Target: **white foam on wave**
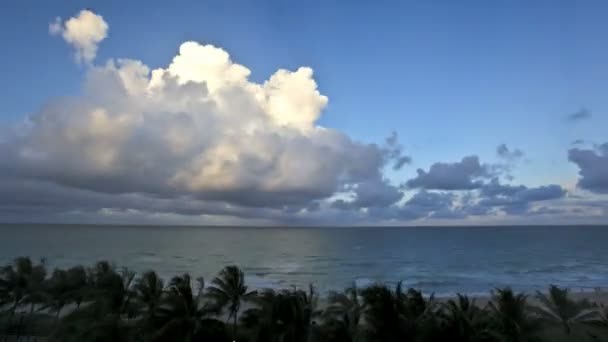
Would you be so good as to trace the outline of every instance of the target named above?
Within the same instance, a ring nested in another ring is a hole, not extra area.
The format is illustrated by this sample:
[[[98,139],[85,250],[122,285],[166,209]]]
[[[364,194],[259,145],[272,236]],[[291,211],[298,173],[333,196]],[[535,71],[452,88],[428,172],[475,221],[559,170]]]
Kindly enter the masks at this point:
[[[273,273],[289,273],[294,272],[300,269],[301,265],[295,262],[281,262],[277,263],[273,263],[268,265],[264,265],[264,266],[269,268],[269,269],[273,270]]]
[[[374,284],[375,282],[374,280],[367,278],[358,278],[354,281],[357,288],[362,288],[370,286]]]

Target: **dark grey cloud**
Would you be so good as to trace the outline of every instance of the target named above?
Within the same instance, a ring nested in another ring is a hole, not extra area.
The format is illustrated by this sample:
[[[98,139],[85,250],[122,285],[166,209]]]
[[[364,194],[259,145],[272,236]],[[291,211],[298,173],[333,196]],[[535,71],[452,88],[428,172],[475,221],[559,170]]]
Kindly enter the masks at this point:
[[[434,164],[426,171],[418,168],[416,177],[407,181],[406,184],[409,188],[418,188],[432,190],[466,190],[477,189],[483,185],[482,180],[492,176],[488,166],[480,164],[478,156],[473,155],[462,158],[462,161],[451,163],[439,162]]]
[[[577,122],[589,119],[592,117],[592,113],[587,109],[585,108],[581,108],[581,109],[566,116],[566,120],[570,122]]]
[[[497,146],[496,150],[496,154],[500,161],[499,163],[493,164],[489,166],[495,175],[502,175],[506,180],[513,181],[515,177],[510,173],[518,163],[524,156],[524,152],[522,150],[515,148],[516,149],[511,149],[504,143]]]
[[[52,214],[70,212],[83,212],[93,214],[101,209],[124,210],[131,210],[149,213],[160,213],[190,216],[211,215],[229,216],[245,218],[250,217],[270,218],[275,219],[281,218],[281,211],[277,210],[242,207],[226,203],[197,200],[189,196],[180,196],[172,198],[164,198],[135,193],[123,194],[111,194],[67,187],[44,181],[16,179],[5,179],[0,182],[0,213],[13,212],[20,212],[24,215],[37,214]]]
[[[449,219],[464,218],[468,215],[453,207],[457,198],[453,193],[445,192],[431,192],[423,190],[417,193],[410,199],[406,202],[401,211],[401,215],[407,217],[408,215],[435,219]]]
[[[585,140],[581,139],[577,139],[573,141],[572,140],[571,145],[584,145],[586,143]]]
[[[411,189],[420,188],[408,200],[401,204],[397,201],[385,201],[382,206],[377,206],[368,211],[370,215],[377,218],[403,220],[432,219],[461,219],[471,216],[493,216],[501,212],[511,215],[534,215],[549,214],[551,208],[544,205],[544,209],[539,209],[536,203],[563,199],[567,193],[561,186],[553,184],[535,187],[531,187],[501,183],[498,177],[503,170],[494,165],[481,164],[477,156],[464,157],[460,162],[446,163],[439,162],[432,165],[428,171],[418,170],[418,177],[409,180],[406,184]],[[506,158],[519,158],[524,154],[517,150],[511,151],[505,146],[500,146],[496,150]],[[354,201],[339,200],[333,203],[334,208],[344,210],[351,210],[358,207],[354,206]]]
[[[409,156],[404,154],[403,150],[403,146],[399,143],[398,136],[397,132],[393,131],[391,135],[385,140],[385,144],[382,149],[385,157],[387,161],[392,162],[392,166],[393,170],[400,170],[403,166],[412,162],[412,158]]]
[[[382,219],[399,220],[415,220],[429,218],[448,218],[448,216],[453,218],[457,216],[462,218],[466,215],[459,214],[454,208],[454,202],[458,196],[449,192],[443,192],[420,190],[401,205],[394,205],[387,207],[378,207],[370,208],[368,212],[371,217]]]
[[[451,206],[455,196],[454,194],[447,192],[434,192],[422,190],[418,192],[413,196],[405,203],[404,207],[414,208],[419,209],[423,209],[428,212],[437,210],[445,208]]]
[[[596,146],[594,149],[587,149],[573,148],[568,151],[568,160],[576,164],[579,169],[579,174],[578,187],[597,193],[602,194],[608,193],[608,143]]]
[[[498,145],[496,151],[498,157],[506,160],[511,162],[519,159],[523,157],[524,155],[523,151],[519,149],[514,149],[512,150],[508,148],[506,144],[502,144]]]
[[[403,197],[403,193],[396,187],[388,183],[387,179],[382,181],[363,182],[358,184],[354,190],[355,198],[350,204],[356,208],[385,207],[393,205]]]
[[[566,191],[559,185],[548,185],[530,188],[523,185],[513,186],[515,185],[501,184],[498,179],[494,179],[480,188],[478,202],[469,209],[482,213],[488,213],[495,209],[499,209],[510,215],[521,215],[525,214],[531,210],[531,204],[538,202],[558,199],[562,198],[566,195]]]

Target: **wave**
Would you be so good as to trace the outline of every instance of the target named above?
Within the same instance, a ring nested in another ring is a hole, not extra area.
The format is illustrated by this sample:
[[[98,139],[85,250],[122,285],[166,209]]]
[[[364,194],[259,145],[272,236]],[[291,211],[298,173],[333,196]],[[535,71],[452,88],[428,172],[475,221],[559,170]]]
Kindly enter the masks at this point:
[[[330,274],[326,272],[308,271],[295,271],[293,272],[288,272],[285,274],[290,275],[312,275],[310,276],[319,275],[326,275]]]
[[[555,264],[543,266],[535,268],[516,270],[509,270],[504,273],[511,274],[545,274],[560,273],[577,270],[585,269],[586,265],[581,263],[575,262],[568,262],[561,264]]]
[[[423,281],[419,281],[411,283],[407,283],[407,285],[416,288],[420,288],[422,289],[426,287],[439,287],[452,286],[456,286],[460,285],[460,283],[456,281],[442,280],[421,280]]]
[[[344,262],[338,263],[338,266],[343,267],[373,267],[377,265],[377,263],[375,262],[366,261],[363,261],[359,262]]]

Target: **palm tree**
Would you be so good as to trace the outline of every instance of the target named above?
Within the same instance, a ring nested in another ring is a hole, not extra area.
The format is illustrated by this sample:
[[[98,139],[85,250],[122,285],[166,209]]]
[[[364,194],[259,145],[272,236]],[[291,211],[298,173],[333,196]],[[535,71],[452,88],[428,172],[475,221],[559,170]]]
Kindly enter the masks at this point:
[[[493,293],[492,300],[488,305],[492,318],[492,333],[500,338],[500,340],[509,341],[535,341],[538,339],[536,335],[539,327],[536,321],[530,314],[530,309],[527,302],[527,296],[521,293],[516,294],[509,288],[498,289]]]
[[[308,292],[296,289],[277,291],[270,289],[265,290],[252,299],[256,306],[245,311],[242,318],[245,327],[256,328],[257,336],[257,341],[264,342],[305,342],[312,338],[313,317],[318,313],[316,309],[317,296],[313,287],[310,287]]]
[[[21,258],[15,260],[14,265],[7,265],[0,269],[0,291],[3,295],[3,306],[8,304],[9,305],[5,331],[3,341],[7,341],[8,336],[15,313],[25,295],[27,289],[26,288],[25,273],[27,273],[23,266],[18,266],[25,263],[25,259],[21,260]]]
[[[342,324],[346,329],[351,342],[357,342],[359,339],[360,324],[365,307],[360,298],[360,294],[356,284],[354,284],[343,292],[331,292],[328,297],[329,305],[325,311],[325,320],[336,320]]]
[[[282,294],[270,289],[266,289],[251,299],[257,306],[247,309],[242,315],[241,320],[245,327],[255,329],[256,341],[273,342],[278,341],[284,333],[285,319],[281,314],[279,308],[281,307],[280,302]]]
[[[366,308],[364,315],[367,330],[366,333],[368,341],[373,342],[377,341],[388,342],[406,340],[404,332],[403,315],[400,311],[401,307],[399,300],[400,294],[392,291],[385,285],[376,284],[366,288],[361,292]]]
[[[367,330],[367,334],[371,341],[394,341],[409,340],[419,338],[428,338],[437,331],[437,323],[434,316],[436,305],[432,294],[429,299],[425,299],[421,292],[413,289],[404,292],[402,288],[402,282],[398,282],[394,291],[383,285],[374,285],[365,289],[361,292],[366,308],[364,314]]]
[[[313,285],[309,284],[308,292],[301,290],[294,289],[293,294],[297,301],[295,307],[298,319],[298,322],[303,334],[301,340],[309,342],[315,332],[313,329],[316,325],[315,318],[319,316],[321,312],[317,309],[318,303],[318,295]]]
[[[595,321],[601,325],[605,327],[608,327],[608,306],[602,304],[598,306],[597,311],[597,315]]]
[[[129,320],[135,316],[136,312],[133,302],[134,292],[131,285],[135,274],[124,268],[119,274],[108,262],[103,261],[97,263],[93,268],[88,270],[90,289],[87,293],[87,305],[76,309],[65,318],[57,331],[53,334],[52,339],[59,341],[131,341],[134,337],[133,323]]]
[[[202,301],[204,286],[204,282],[202,278],[197,278],[198,288],[196,293],[193,292],[191,278],[187,273],[183,275],[174,277],[170,282],[165,303],[157,308],[159,325],[160,329],[154,333],[154,341],[177,341],[190,342],[194,340],[196,335],[202,330],[203,326],[206,322],[207,317],[217,312],[214,308],[208,305],[204,305]]]
[[[92,303],[71,312],[61,319],[60,324],[49,338],[49,341],[66,342],[131,342],[135,341],[135,335],[132,325],[117,314],[108,312],[106,307]]]
[[[54,325],[56,326],[59,319],[60,312],[70,300],[71,291],[70,291],[68,279],[68,272],[64,270],[55,269],[50,279],[48,280],[46,288],[47,298],[47,305],[43,308],[52,310],[50,311],[55,313],[55,320]]]
[[[81,266],[76,266],[65,270],[59,269],[55,269],[50,279],[47,280],[46,291],[47,302],[43,309],[49,309],[55,313],[55,320],[53,324],[55,330],[59,322],[59,318],[62,310],[67,304],[72,303],[76,304],[76,310],[80,309],[80,306],[88,290],[88,286],[86,270]]]
[[[70,301],[74,303],[78,309],[85,298],[89,289],[89,285],[90,285],[86,270],[83,266],[75,266],[70,268],[66,272],[66,280],[67,286],[69,290],[69,295]]]
[[[164,284],[162,279],[153,271],[147,271],[135,282],[134,289],[138,300],[145,308],[144,312],[150,317],[154,317],[156,314],[158,309],[162,303],[161,301],[164,293]]]
[[[404,303],[404,311],[408,320],[414,322],[419,325],[426,319],[432,317],[437,306],[433,295],[432,293],[428,299],[425,299],[421,291],[411,288],[404,294],[402,294],[401,287],[401,283],[399,283],[396,290],[397,298],[401,298],[400,303]]]
[[[136,274],[124,268],[119,272],[110,264],[106,261],[100,261],[93,268],[88,270],[89,286],[89,290],[87,291],[85,300],[91,300],[93,305],[101,306],[103,311],[111,315],[115,315],[119,317],[124,316],[128,319],[132,317],[137,313],[134,301],[135,293],[132,284]]]
[[[14,260],[13,265],[7,265],[0,270],[0,274],[2,290],[6,295],[5,301],[10,304],[7,320],[7,326],[10,326],[13,318],[18,307],[24,304],[30,304],[29,316],[30,320],[29,330],[32,331],[33,325],[33,314],[35,305],[42,302],[44,298],[44,290],[43,286],[46,275],[46,268],[43,260],[38,264],[34,264],[29,257],[20,257]],[[19,337],[19,332],[17,332],[17,340]]]
[[[475,299],[471,299],[465,295],[457,294],[457,298],[448,300],[443,306],[439,314],[441,319],[446,340],[448,339],[455,342],[462,341],[467,341],[471,342],[478,341],[485,341],[488,337],[486,313],[475,304]]]
[[[163,303],[164,287],[163,280],[153,271],[149,271],[144,273],[141,277],[136,280],[134,287],[139,308],[139,313],[142,317],[142,322],[143,333],[145,334],[151,331],[156,324],[159,309]]]
[[[555,285],[551,285],[547,294],[537,292],[537,297],[541,305],[537,307],[536,311],[543,319],[556,322],[562,325],[566,334],[570,335],[573,326],[578,323],[584,323],[588,321],[598,312],[592,308],[591,304],[585,301],[574,301],[569,296],[569,290],[565,288],[561,289]]]
[[[605,331],[608,327],[608,307],[602,303],[600,304],[593,304],[593,308],[589,312],[588,318],[583,322],[591,327],[596,327]],[[600,337],[598,336],[597,332],[593,331],[587,331],[587,335],[594,341],[601,341]]]
[[[248,288],[245,284],[244,273],[236,266],[232,265],[224,268],[212,282],[213,285],[208,288],[208,295],[222,311],[227,309],[228,313],[228,319],[233,321],[233,337],[236,341],[237,333],[237,318],[242,302],[252,298],[257,293],[254,291],[248,292]]]

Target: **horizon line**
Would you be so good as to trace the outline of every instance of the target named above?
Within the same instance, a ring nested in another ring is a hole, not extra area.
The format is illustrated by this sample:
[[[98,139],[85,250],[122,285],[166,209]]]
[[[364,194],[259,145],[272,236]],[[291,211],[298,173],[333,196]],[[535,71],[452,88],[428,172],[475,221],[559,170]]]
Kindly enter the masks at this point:
[[[195,228],[250,228],[254,229],[259,228],[284,228],[288,229],[309,228],[335,228],[339,229],[344,228],[496,228],[553,227],[558,228],[579,227],[583,228],[590,227],[608,227],[608,223],[576,224],[485,224],[455,225],[346,225],[342,224],[334,225],[226,225],[202,225],[180,224],[166,224],[122,223],[54,223],[32,222],[0,222],[0,226],[16,225],[21,226],[29,225],[52,226],[94,226],[117,227],[172,227]]]

